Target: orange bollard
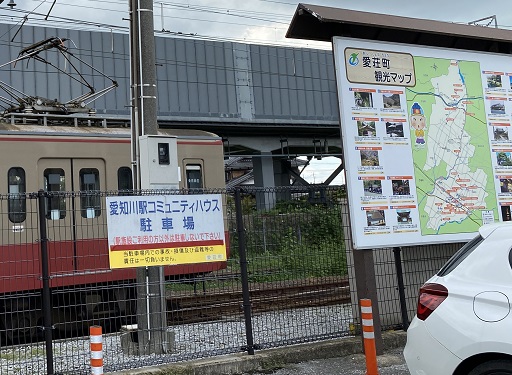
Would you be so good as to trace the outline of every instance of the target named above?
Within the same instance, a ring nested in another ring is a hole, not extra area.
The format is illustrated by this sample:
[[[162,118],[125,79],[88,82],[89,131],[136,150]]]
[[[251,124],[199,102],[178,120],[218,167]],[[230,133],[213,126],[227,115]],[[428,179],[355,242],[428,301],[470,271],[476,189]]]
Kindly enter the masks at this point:
[[[361,311],[361,315],[365,356],[366,360],[366,366],[367,370],[366,375],[379,375],[378,371],[374,329],[373,322],[372,305],[370,299],[360,299]]]
[[[91,375],[103,375],[103,359],[102,336],[102,330],[101,326],[90,326],[90,351]]]

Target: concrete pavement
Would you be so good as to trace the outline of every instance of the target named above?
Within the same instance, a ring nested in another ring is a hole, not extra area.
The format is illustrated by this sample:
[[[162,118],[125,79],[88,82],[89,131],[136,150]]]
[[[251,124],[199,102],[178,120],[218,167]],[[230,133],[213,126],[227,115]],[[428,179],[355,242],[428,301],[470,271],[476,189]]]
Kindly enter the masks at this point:
[[[238,374],[249,375],[265,374],[286,375],[358,375],[366,373],[365,359],[362,350],[361,337],[348,337],[331,340],[257,351],[255,355],[251,356],[243,353],[177,363],[134,370],[130,370],[112,373],[116,375],[233,375]],[[406,340],[406,333],[402,331],[383,332],[383,342],[384,354],[378,357],[379,375],[408,375],[402,353]]]
[[[361,354],[352,354],[352,355],[334,358],[321,359],[308,361],[295,364],[287,364],[284,368],[274,371],[262,373],[258,372],[254,373],[247,373],[247,375],[306,375],[366,375],[365,355]],[[379,375],[410,375],[403,357],[403,348],[401,347],[387,351],[382,355],[378,357],[378,365]]]

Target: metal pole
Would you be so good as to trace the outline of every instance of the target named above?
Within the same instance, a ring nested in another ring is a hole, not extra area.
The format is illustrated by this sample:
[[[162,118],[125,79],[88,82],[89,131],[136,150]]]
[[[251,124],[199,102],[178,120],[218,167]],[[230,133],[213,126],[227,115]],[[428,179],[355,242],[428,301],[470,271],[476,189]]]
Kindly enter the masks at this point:
[[[140,90],[140,81],[139,72],[140,58],[138,46],[139,44],[139,28],[138,5],[137,0],[129,0],[130,8],[130,67],[131,89],[131,135],[132,157],[132,169],[134,188],[139,192],[141,188],[140,183],[138,139],[140,133],[139,98],[141,97]],[[137,335],[138,351],[139,355],[149,354],[149,327],[148,316],[149,304],[147,300],[146,273],[146,268],[138,268],[136,275],[136,288],[137,302],[136,306],[137,324]]]
[[[131,20],[130,36],[132,57],[131,66],[133,102],[133,108],[134,113],[132,126],[138,126],[137,132],[132,129],[132,141],[136,143],[132,148],[135,155],[139,155],[138,142],[138,135],[154,135],[158,134],[157,113],[157,101],[153,7],[153,0],[130,0]],[[162,267],[149,267],[137,270],[138,297],[137,302],[138,306],[139,348],[140,354],[161,354],[167,351],[166,338],[166,318],[164,287],[164,273]],[[135,176],[137,176],[136,187],[141,188],[140,175],[140,164],[137,159]],[[143,289],[140,284],[146,285],[145,293],[142,293]],[[146,310],[145,316],[139,316]]]
[[[140,60],[138,61],[139,65],[139,72],[140,86],[139,91],[141,95],[139,99],[139,106],[140,126],[142,126],[142,135],[158,135],[157,112],[156,66],[155,51],[153,0],[138,0],[138,8],[137,12],[138,22],[138,49]]]
[[[254,347],[252,325],[252,315],[249,288],[247,264],[245,233],[243,223],[242,207],[240,189],[236,189],[235,194],[235,204],[237,227],[239,254],[241,272],[243,299],[243,305],[245,321],[247,349],[249,355],[254,355]]]
[[[47,371],[48,375],[53,375],[54,373],[52,335],[51,298],[50,288],[49,283],[50,277],[49,273],[48,244],[45,210],[45,192],[42,190],[38,190],[38,196],[39,221],[40,235],[41,261],[42,283],[43,288],[42,291],[43,327],[45,341],[46,351]]]
[[[138,0],[139,35],[140,75],[141,79],[140,84],[141,99],[140,97],[142,134],[153,135],[158,135],[157,111],[156,69],[155,58],[154,20],[153,5],[153,0]],[[163,266],[153,266],[148,268],[149,298],[151,349],[151,353],[162,354],[167,352],[166,337],[166,313],[163,294],[165,289]]]
[[[132,1],[130,0],[129,14],[130,14],[129,42],[130,48],[130,95],[131,123],[131,154],[132,176],[133,186],[135,190],[140,190],[138,171],[139,158],[138,151],[138,140],[139,132],[137,98],[138,97],[137,90],[138,84],[137,65],[134,61],[138,61],[138,53],[134,47],[137,43],[136,35],[134,35],[134,30],[138,29],[137,22],[137,17],[134,16],[135,12],[135,9]]]
[[[394,247],[393,249],[395,265],[396,270],[398,287],[400,304],[401,310],[403,329],[406,331],[408,329],[409,323],[406,303],[405,294],[405,288],[403,278],[403,273],[401,259],[401,247]]]
[[[383,353],[383,345],[378,300],[376,278],[374,265],[373,252],[372,250],[360,250],[352,249],[354,260],[354,268],[356,283],[357,295],[359,299],[371,299],[374,319],[374,328],[376,351],[379,356]],[[364,346],[364,339],[361,338],[363,343]]]

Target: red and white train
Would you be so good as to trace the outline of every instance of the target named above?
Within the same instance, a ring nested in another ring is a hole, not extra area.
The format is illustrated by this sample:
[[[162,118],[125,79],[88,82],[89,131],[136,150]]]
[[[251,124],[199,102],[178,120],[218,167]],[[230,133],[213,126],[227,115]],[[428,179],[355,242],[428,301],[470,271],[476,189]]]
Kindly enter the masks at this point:
[[[84,322],[105,318],[134,316],[134,283],[137,272],[133,269],[113,270],[109,268],[105,203],[105,197],[96,192],[122,192],[132,189],[130,129],[125,127],[111,128],[91,126],[52,126],[0,123],[0,177],[0,223],[0,329],[9,342],[26,341],[38,335],[42,326],[41,297],[42,282],[37,201],[28,194],[42,190],[56,194],[45,200],[45,215],[49,241],[48,246],[50,282],[52,293],[52,317],[55,327],[63,331],[79,331]],[[160,130],[160,134],[177,136],[178,155],[180,170],[180,188],[221,188],[225,187],[222,139],[210,133],[191,130]],[[202,274],[226,267],[225,263],[214,262],[201,264],[164,267],[167,278]],[[96,211],[94,215],[89,214],[92,206]]]

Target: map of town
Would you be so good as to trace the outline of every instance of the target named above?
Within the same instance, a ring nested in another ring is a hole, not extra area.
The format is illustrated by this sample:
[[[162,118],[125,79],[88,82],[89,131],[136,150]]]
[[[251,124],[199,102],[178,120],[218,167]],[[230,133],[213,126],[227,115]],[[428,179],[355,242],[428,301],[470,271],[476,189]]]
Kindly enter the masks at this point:
[[[422,235],[465,233],[475,232],[482,224],[482,211],[494,210],[494,218],[498,217],[496,197],[495,197],[490,147],[486,121],[480,63],[472,61],[463,61],[434,58],[415,57],[414,61],[417,80],[416,86],[406,90],[407,105],[411,129],[411,139],[421,231]]]

